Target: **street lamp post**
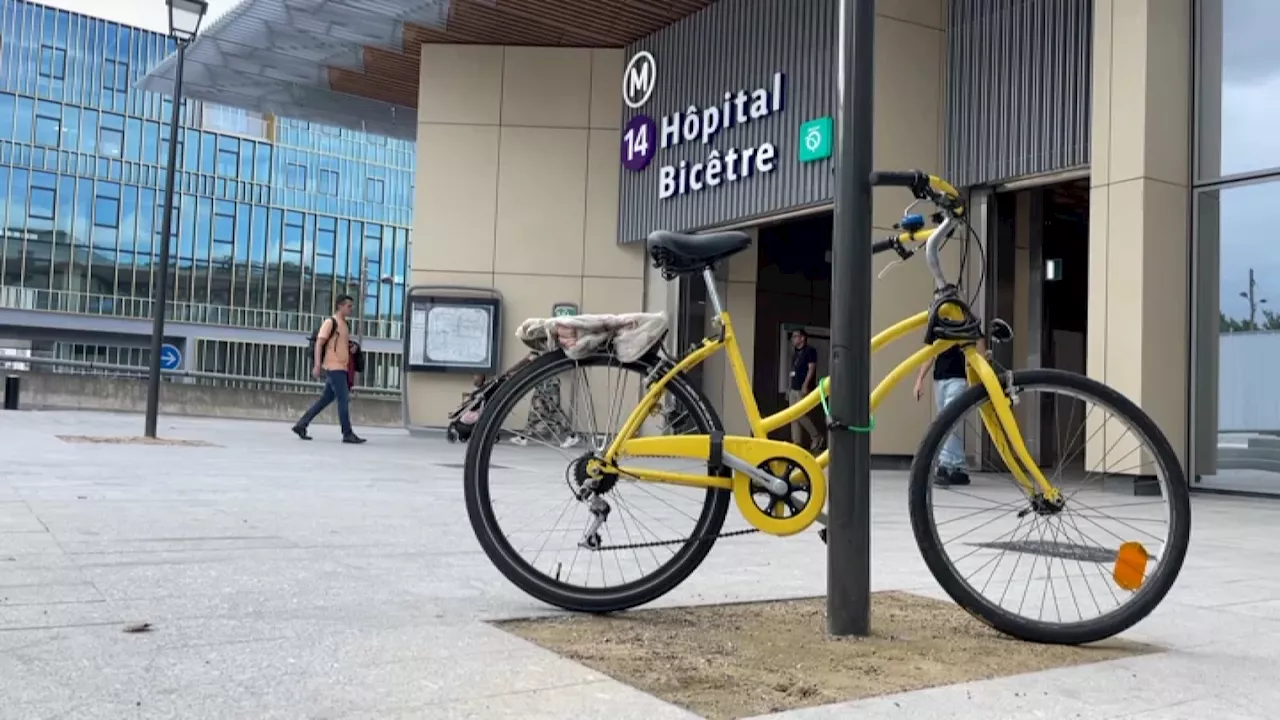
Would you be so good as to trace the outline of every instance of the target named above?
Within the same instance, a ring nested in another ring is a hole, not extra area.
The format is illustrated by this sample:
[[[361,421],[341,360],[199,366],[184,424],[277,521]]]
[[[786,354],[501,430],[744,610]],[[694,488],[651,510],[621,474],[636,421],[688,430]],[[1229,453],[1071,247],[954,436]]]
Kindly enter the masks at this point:
[[[368,298],[367,285],[369,268],[374,258],[365,257],[361,266],[360,281],[360,296],[358,305],[360,314],[357,326],[357,343],[363,346],[365,331],[365,324],[367,319],[366,310],[364,303]],[[393,287],[396,279],[393,275],[385,274],[379,278],[380,284]]]
[[[1267,303],[1266,298],[1257,298],[1255,293],[1257,285],[1254,274],[1254,270],[1251,266],[1248,273],[1248,290],[1239,292],[1239,296],[1247,300],[1249,305],[1249,330],[1257,330],[1256,317],[1258,306]]]
[[[869,429],[871,293],[871,198],[870,175],[872,158],[875,0],[839,0],[838,90],[832,271],[831,362],[831,415],[846,427],[833,429],[830,436],[827,612],[829,633],[836,636],[869,634],[870,617],[870,504]]]
[[[367,285],[367,277],[371,259],[365,256],[361,265],[360,282],[360,296],[358,305],[360,316],[358,324],[357,342],[363,347],[366,320],[367,318],[365,304],[368,296]]]
[[[169,145],[164,202],[162,216],[162,238],[153,296],[153,321],[145,427],[145,437],[155,438],[157,434],[157,421],[161,383],[161,360],[168,289],[167,285],[172,227],[173,204],[183,77],[187,45],[194,39],[208,8],[207,0],[166,0],[169,9],[170,35],[177,42],[177,55],[169,132]]]

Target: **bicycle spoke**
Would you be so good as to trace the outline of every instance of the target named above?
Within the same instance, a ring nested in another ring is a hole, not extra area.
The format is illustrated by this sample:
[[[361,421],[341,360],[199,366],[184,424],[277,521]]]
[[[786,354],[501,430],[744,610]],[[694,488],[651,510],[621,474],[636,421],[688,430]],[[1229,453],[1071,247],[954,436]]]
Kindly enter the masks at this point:
[[[937,471],[943,440],[931,447],[924,480],[942,479],[921,496],[928,504],[928,518],[943,563],[959,584],[946,586],[955,598],[978,603],[969,608],[1001,624],[1016,617],[1048,625],[1043,637],[1057,637],[1059,630],[1106,618],[1106,626],[1127,627],[1129,608],[1146,596],[1154,577],[1170,579],[1178,567],[1163,567],[1174,526],[1170,490],[1185,494],[1185,486],[1173,486],[1164,470],[1169,453],[1152,446],[1148,437],[1134,427],[1133,417],[1070,387],[1079,381],[1071,380],[1065,386],[1022,386],[1016,393],[1020,430],[1042,474],[1060,493],[1059,501],[1040,497],[1038,487],[1029,495],[999,452],[981,447],[989,440],[984,423],[976,417],[981,401],[964,408],[949,429],[937,428],[932,437],[959,436],[964,442],[964,455],[970,459],[958,487]],[[1139,540],[1148,543],[1146,566],[1122,586],[1120,556],[1122,545]],[[1124,496],[1138,481],[1161,496],[1135,498]],[[1061,378],[1062,373],[1035,371],[1031,373]]]

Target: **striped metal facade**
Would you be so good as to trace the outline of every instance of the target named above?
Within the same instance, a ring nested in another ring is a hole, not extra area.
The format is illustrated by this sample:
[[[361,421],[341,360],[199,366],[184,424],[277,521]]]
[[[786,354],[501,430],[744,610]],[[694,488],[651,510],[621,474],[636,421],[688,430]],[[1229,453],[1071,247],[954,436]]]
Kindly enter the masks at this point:
[[[722,0],[688,18],[626,48],[625,58],[646,50],[656,59],[657,79],[651,98],[637,111],[624,106],[624,124],[639,112],[651,116],[661,133],[662,118],[696,105],[698,109],[721,104],[725,93],[771,87],[775,72],[785,73],[784,107],[777,113],[724,130],[705,144],[699,139],[656,150],[654,158],[643,171],[621,170],[619,242],[635,242],[655,229],[696,230],[828,202],[833,193],[831,160],[802,163],[797,161],[798,128],[808,120],[834,114],[835,96],[834,62],[837,20],[835,0]],[[707,161],[710,152],[756,147],[769,142],[777,148],[774,171],[662,199],[658,198],[660,167]]]
[[[950,179],[957,185],[985,184],[1088,165],[1090,156],[1093,2],[1089,0],[950,0],[948,11],[948,54],[946,170]]]

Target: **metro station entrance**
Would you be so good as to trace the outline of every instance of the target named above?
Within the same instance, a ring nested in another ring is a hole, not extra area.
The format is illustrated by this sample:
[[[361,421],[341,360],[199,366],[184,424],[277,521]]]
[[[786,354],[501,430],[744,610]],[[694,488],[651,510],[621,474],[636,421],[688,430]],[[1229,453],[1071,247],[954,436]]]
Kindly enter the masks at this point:
[[[828,374],[830,349],[831,261],[833,214],[828,211],[805,217],[762,226],[758,231],[758,264],[755,299],[755,339],[753,388],[763,414],[768,415],[786,408],[793,353],[791,334],[796,329],[805,330],[808,344],[817,350],[817,378]],[[810,415],[817,428],[823,427],[824,419],[817,408]],[[791,440],[789,429],[783,428],[773,434],[778,439]]]
[[[1089,187],[1088,178],[993,193],[988,210],[988,251],[987,314],[1005,319],[1014,330],[1014,342],[993,347],[997,361],[1009,369],[1054,368],[1081,373],[1086,373],[1088,306]],[[1075,453],[1087,435],[1082,430],[1084,410],[1059,401],[1056,406],[1021,410],[1029,416],[1021,420],[1029,445],[1042,465],[1054,466],[1066,460],[1084,463],[1084,452]]]

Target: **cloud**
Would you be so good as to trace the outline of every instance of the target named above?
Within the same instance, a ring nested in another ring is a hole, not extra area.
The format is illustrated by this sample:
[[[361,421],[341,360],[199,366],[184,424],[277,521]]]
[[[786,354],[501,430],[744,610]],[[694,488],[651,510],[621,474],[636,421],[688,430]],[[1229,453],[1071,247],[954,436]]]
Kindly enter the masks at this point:
[[[39,0],[42,4],[52,7],[75,12],[157,32],[168,33],[168,18],[166,0]],[[238,0],[209,0],[209,11],[204,21],[205,27],[238,3]]]
[[[1280,58],[1274,53],[1277,25],[1280,21],[1280,3],[1275,0],[1212,0],[1222,10],[1222,78],[1205,77],[1205,82],[1222,82],[1221,104],[1220,176],[1280,168]],[[1256,282],[1256,297],[1268,299],[1268,305],[1280,302],[1280,235],[1274,231],[1273,209],[1280,200],[1280,179],[1219,190],[1220,196],[1220,222],[1218,230],[1220,275],[1219,295],[1222,313],[1239,318],[1249,316],[1249,302],[1239,294],[1247,291],[1251,268]],[[1210,229],[1201,238],[1212,241],[1214,234]],[[1215,108],[1205,107],[1203,112],[1214,112]]]
[[[1233,71],[1223,88],[1221,120],[1222,128],[1221,150],[1222,154],[1222,176],[1280,166],[1280,65],[1267,77],[1247,83],[1236,83]]]
[[[1276,39],[1276,25],[1280,18],[1280,4],[1273,0],[1216,0],[1215,4],[1221,6],[1224,41],[1222,50],[1224,63],[1233,84],[1242,84],[1267,80],[1280,72],[1280,67],[1274,58]]]

